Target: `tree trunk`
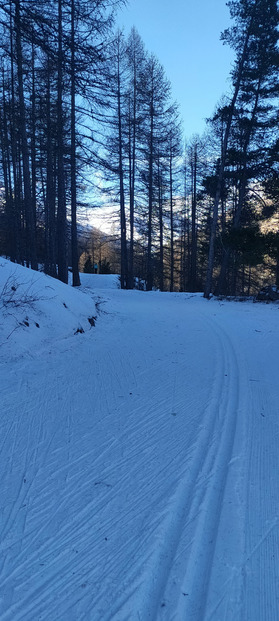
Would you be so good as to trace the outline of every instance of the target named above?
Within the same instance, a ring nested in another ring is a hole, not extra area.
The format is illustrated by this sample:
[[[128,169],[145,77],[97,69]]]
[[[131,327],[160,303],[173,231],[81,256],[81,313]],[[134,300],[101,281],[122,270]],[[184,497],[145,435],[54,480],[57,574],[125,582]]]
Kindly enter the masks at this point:
[[[11,179],[11,168],[9,148],[8,127],[5,91],[5,81],[4,68],[3,70],[2,76],[3,82],[2,86],[3,98],[2,105],[3,115],[1,119],[1,143],[2,161],[5,195],[5,203],[6,201],[5,210],[7,219],[6,242],[6,247],[11,260],[16,261],[15,227],[14,212],[13,195]]]
[[[63,125],[63,103],[62,99],[63,91],[63,57],[62,36],[63,32],[62,15],[62,0],[58,0],[58,75],[57,98],[57,145],[58,149],[57,174],[57,180],[58,184],[57,193],[57,242],[58,250],[57,254],[58,262],[58,278],[63,282],[68,283],[68,271],[67,248],[67,230],[66,207],[65,185],[64,164],[64,148]]]
[[[121,90],[120,67],[120,48],[119,46],[117,60],[118,64],[117,69],[117,95],[118,117],[118,157],[119,169],[120,213],[121,241],[121,288],[123,289],[127,287],[128,266],[127,256],[126,220],[125,207],[124,179],[123,164],[123,152],[122,143],[123,139],[122,134],[122,122],[121,99]],[[118,44],[120,44],[119,40]]]
[[[158,199],[159,221],[159,285],[160,291],[164,291],[164,250],[163,229],[164,229],[163,224],[163,204],[162,185],[162,181],[160,169],[159,158],[158,161]]]
[[[152,252],[152,226],[153,204],[153,162],[154,156],[153,152],[154,130],[154,105],[153,101],[154,95],[153,84],[152,87],[150,109],[150,129],[149,152],[148,181],[148,236],[147,259],[147,272],[146,287],[147,291],[152,290],[153,285]]]
[[[136,67],[136,62],[134,56],[134,68],[133,91],[133,101],[132,118],[130,122],[129,156],[130,184],[130,235],[129,258],[129,280],[128,284],[129,288],[134,288],[134,222],[135,200],[135,174],[136,152],[136,90],[137,86]]]
[[[196,221],[197,203],[197,146],[195,143],[194,148],[194,156],[191,163],[192,173],[192,208],[191,243],[191,283],[190,290],[194,292],[196,291],[197,269],[197,225]]]
[[[174,228],[173,205],[173,181],[172,158],[172,154],[171,150],[172,148],[172,144],[170,150],[169,172],[170,178],[169,176],[170,188],[170,236],[171,234],[170,241],[170,292],[173,292],[174,286]]]
[[[77,225],[77,196],[76,173],[76,125],[75,102],[76,92],[75,77],[75,0],[71,0],[71,239],[72,261],[72,282],[73,286],[80,286],[80,281],[78,265]]]
[[[54,164],[53,141],[53,135],[51,119],[51,98],[50,75],[50,59],[48,59],[47,74],[46,116],[46,154],[47,158],[46,163],[46,189],[45,212],[45,243],[46,247],[45,254],[45,272],[53,277],[57,277],[56,254],[56,230],[55,197],[55,179]]]
[[[32,133],[31,136],[31,174],[32,184],[31,188],[32,202],[32,209],[34,221],[36,222],[36,188],[37,184],[36,175],[36,103],[35,80],[35,53],[34,42],[32,39],[32,97],[31,120]],[[36,227],[34,231],[36,237]],[[37,247],[37,245],[35,237],[35,243]]]
[[[20,0],[15,0],[15,19],[16,41],[16,53],[17,59],[18,81],[19,104],[20,118],[20,130],[22,154],[23,181],[24,187],[24,200],[26,219],[27,249],[27,261],[31,260],[31,265],[32,269],[37,269],[38,267],[36,255],[35,234],[36,227],[35,222],[32,204],[31,186],[30,177],[29,159],[26,124],[26,118],[23,83],[23,67],[22,54],[21,31]]]
[[[14,53],[13,30],[12,4],[10,1],[10,51],[11,83],[11,103],[9,113],[11,147],[12,171],[14,193],[13,202],[13,212],[15,244],[15,259],[19,264],[22,258],[21,227],[21,202],[20,195],[18,155],[17,154],[18,150],[16,140],[16,122],[15,99],[14,76]]]

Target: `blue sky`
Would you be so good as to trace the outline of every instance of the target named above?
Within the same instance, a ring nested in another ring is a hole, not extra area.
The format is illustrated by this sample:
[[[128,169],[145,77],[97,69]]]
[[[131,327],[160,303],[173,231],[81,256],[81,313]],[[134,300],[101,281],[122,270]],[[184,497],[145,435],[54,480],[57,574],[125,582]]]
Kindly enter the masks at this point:
[[[229,11],[224,0],[129,0],[127,6],[118,12],[118,26],[128,33],[134,24],[143,40],[148,51],[154,53],[164,67],[167,75],[172,85],[173,97],[179,103],[186,137],[190,137],[193,133],[202,133],[205,128],[205,118],[211,115],[217,102],[223,93],[229,91],[229,76],[234,56],[231,50],[220,42],[220,32],[230,25]]]

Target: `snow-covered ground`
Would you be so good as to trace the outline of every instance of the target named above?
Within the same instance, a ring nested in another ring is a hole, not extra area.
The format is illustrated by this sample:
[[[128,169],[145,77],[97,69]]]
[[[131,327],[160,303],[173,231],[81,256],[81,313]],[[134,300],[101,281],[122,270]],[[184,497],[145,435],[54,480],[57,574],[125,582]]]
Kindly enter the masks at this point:
[[[1,446],[0,518],[1,522],[0,581],[0,621],[276,621],[279,617],[279,384],[278,380],[279,306],[206,300],[200,295],[119,291],[117,277],[82,276],[83,293],[44,276],[0,259]]]

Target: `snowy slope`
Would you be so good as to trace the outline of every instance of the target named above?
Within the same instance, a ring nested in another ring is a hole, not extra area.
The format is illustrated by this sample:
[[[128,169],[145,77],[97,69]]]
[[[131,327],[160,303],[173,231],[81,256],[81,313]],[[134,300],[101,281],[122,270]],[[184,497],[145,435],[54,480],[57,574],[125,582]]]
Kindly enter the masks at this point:
[[[0,258],[0,311],[1,315],[0,328],[0,358],[17,357],[24,355],[33,355],[35,350],[44,345],[66,337],[77,332],[89,330],[91,326],[89,319],[96,314],[95,304],[90,297],[42,273],[34,271]]]
[[[200,295],[125,292],[97,280],[87,275],[82,283],[88,293],[74,292],[82,301],[72,326],[83,319],[86,297],[89,310],[96,301],[98,316],[95,327],[76,335],[61,324],[61,338],[45,326],[45,338],[35,350],[24,345],[27,355],[14,354],[24,328],[14,331],[14,342],[9,337],[9,356],[1,363],[1,490],[0,621],[276,621],[279,617],[278,588],[279,483],[278,472],[279,392],[278,379],[279,305],[207,301]],[[61,310],[60,283],[52,282],[55,292],[52,312],[59,316]],[[50,311],[48,300],[39,309],[45,318]]]

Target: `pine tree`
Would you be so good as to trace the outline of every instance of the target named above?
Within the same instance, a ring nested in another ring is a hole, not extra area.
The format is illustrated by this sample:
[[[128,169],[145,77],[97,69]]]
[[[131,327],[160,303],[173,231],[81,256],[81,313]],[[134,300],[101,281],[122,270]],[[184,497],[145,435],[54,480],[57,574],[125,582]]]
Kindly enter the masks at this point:
[[[204,296],[209,297],[211,290],[214,261],[214,250],[218,217],[218,209],[221,195],[233,120],[236,115],[236,107],[242,96],[243,102],[248,96],[248,102],[249,112],[246,136],[245,150],[247,151],[259,113],[259,106],[261,97],[266,98],[266,88],[277,71],[276,49],[278,17],[276,0],[232,0],[229,4],[231,15],[235,24],[223,34],[223,40],[233,47],[236,51],[236,60],[232,75],[234,91],[233,96],[227,108],[228,112],[222,147],[214,206],[209,251],[207,275]],[[240,213],[246,186],[246,165],[244,161],[238,214]],[[272,94],[272,90],[268,87],[268,98]]]
[[[258,4],[256,14],[257,22],[252,30],[252,36],[249,48],[249,57],[244,65],[244,69],[240,89],[236,111],[234,134],[239,133],[239,149],[237,161],[237,201],[232,226],[235,231],[239,230],[241,226],[241,215],[246,201],[249,188],[249,183],[255,179],[265,152],[263,145],[268,138],[269,121],[274,103],[274,96],[277,90],[274,84],[274,78],[278,70],[277,31],[278,17],[276,2]],[[224,252],[218,285],[217,293],[226,293],[226,274],[230,257],[230,247],[226,246]]]

